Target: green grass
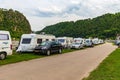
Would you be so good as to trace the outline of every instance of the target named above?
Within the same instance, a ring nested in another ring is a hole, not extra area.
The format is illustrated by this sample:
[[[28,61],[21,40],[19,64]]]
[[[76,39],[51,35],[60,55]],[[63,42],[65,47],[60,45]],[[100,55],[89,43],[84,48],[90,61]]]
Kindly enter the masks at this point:
[[[42,55],[37,55],[29,53],[20,54],[16,53],[12,54],[14,55],[7,56],[5,60],[0,60],[0,66],[3,65],[13,63],[24,61],[30,60],[33,59],[45,57]]]
[[[13,51],[13,55],[7,56],[5,60],[0,60],[0,66],[3,65],[14,63],[24,61],[26,61],[39,58],[46,57],[48,56],[44,55],[36,55],[32,53],[24,53],[20,54],[15,52],[16,51]],[[65,49],[61,52],[64,53],[66,53],[71,52],[76,50],[73,49]],[[52,55],[50,56],[57,55],[57,53]]]
[[[62,53],[66,53],[76,51],[78,49],[63,49]]]
[[[117,49],[113,52],[111,53],[113,54],[111,54],[99,65],[97,69],[96,69],[92,72],[91,73],[89,76],[89,77],[82,79],[85,80],[120,80],[120,49],[119,48]]]

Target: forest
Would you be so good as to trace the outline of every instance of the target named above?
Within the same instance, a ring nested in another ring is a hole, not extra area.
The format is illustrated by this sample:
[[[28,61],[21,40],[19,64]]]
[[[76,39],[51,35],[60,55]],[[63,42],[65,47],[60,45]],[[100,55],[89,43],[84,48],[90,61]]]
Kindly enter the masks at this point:
[[[77,37],[82,37],[87,38],[92,37],[92,38],[96,37],[104,39],[115,39],[117,34],[120,34],[120,13],[110,14],[112,13],[106,13],[108,14],[104,14],[104,15],[93,18],[86,19],[82,20],[78,20],[74,22],[74,21],[61,22],[53,25],[47,26],[43,29],[43,30],[35,32],[39,34],[39,33],[44,32],[47,34],[53,34],[58,37],[58,36],[62,36]]]

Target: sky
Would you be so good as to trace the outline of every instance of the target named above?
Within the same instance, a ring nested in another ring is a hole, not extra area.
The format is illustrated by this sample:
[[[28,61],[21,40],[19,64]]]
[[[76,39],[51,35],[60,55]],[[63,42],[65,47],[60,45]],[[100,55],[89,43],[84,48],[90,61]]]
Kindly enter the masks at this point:
[[[120,12],[120,0],[0,0],[0,8],[11,9],[16,10],[24,14],[28,20],[31,26],[31,29],[34,31],[42,30],[46,26],[55,24],[59,22],[70,21],[74,21],[82,19],[92,18],[108,13],[115,13]]]

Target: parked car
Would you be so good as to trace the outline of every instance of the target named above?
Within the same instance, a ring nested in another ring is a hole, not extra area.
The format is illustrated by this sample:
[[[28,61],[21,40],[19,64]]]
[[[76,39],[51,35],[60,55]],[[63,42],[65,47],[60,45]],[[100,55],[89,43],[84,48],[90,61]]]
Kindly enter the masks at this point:
[[[49,57],[50,54],[55,52],[62,53],[62,46],[59,42],[55,41],[45,41],[43,42],[39,45],[36,47],[35,46],[34,52],[37,53],[41,53],[39,54],[43,53],[48,55]]]
[[[78,49],[83,48],[83,44],[79,43],[73,43],[71,46],[72,49]]]
[[[1,60],[5,59],[7,55],[12,55],[12,45],[10,33],[7,31],[0,31],[0,58]]]

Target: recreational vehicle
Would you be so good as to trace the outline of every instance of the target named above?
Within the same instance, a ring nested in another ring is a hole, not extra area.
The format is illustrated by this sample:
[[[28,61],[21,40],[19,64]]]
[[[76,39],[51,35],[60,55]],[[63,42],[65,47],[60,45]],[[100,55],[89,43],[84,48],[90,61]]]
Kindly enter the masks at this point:
[[[72,43],[71,48],[74,48],[79,49],[84,47],[85,45],[85,39],[81,38],[74,38],[74,42]]]
[[[115,42],[116,45],[120,46],[120,35],[117,35]]]
[[[98,43],[99,45],[99,39],[97,38],[93,38],[95,39],[92,39],[93,44],[97,45]]]
[[[59,37],[58,36],[57,41],[61,43],[64,48],[69,48],[70,46],[73,42],[73,38],[71,37]]]
[[[92,39],[86,39],[85,42],[85,46],[89,47],[93,47],[93,44]]]
[[[10,33],[7,31],[0,31],[0,58],[1,60],[5,59],[7,55],[12,55],[12,43]]]
[[[17,52],[33,52],[35,47],[37,46],[44,41],[54,41],[55,40],[55,36],[54,35],[40,34],[24,34],[21,36],[21,40],[17,50]]]
[[[83,38],[74,38],[74,43],[79,43],[84,46],[85,46],[85,39]]]

